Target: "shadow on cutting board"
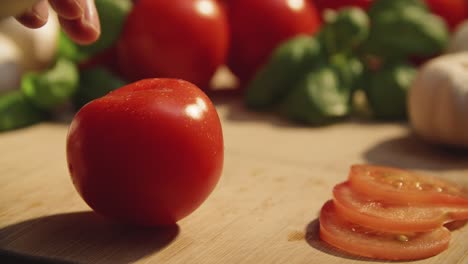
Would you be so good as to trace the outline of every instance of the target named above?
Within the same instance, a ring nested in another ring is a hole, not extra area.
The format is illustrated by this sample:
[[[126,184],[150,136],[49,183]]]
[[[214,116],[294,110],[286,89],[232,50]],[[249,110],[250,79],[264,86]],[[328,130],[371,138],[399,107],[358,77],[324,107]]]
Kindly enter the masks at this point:
[[[413,134],[409,133],[403,136],[386,140],[377,144],[369,149],[363,154],[365,159],[370,163],[379,165],[394,166],[407,169],[424,170],[433,170],[437,171],[461,169],[468,169],[468,150],[447,148],[439,146],[432,145],[422,140]]]
[[[129,227],[110,223],[92,212],[78,212],[74,213],[60,214],[29,220],[0,229],[0,263],[7,263],[101,263],[130,263],[161,250],[172,242],[178,235],[180,229],[177,225],[160,228]],[[31,256],[38,256],[37,259]]]

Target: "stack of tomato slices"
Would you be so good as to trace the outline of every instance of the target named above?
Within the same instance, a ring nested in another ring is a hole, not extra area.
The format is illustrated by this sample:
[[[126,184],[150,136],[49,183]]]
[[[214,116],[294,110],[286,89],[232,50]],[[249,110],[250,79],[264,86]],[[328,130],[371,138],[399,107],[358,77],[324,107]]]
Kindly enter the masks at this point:
[[[468,220],[468,191],[462,187],[452,184],[435,177],[418,174],[400,169],[387,167],[367,165],[352,165],[348,180],[335,186],[333,190],[333,200],[327,201],[321,209],[320,218],[320,238],[335,247],[352,254],[372,258],[391,260],[410,260],[426,258],[436,255],[448,248],[451,233],[444,225],[451,222]]]

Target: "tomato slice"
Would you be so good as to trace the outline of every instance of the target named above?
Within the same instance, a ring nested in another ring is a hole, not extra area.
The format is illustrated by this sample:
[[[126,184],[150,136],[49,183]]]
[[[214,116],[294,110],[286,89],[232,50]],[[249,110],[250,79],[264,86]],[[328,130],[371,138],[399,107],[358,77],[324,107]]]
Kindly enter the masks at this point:
[[[377,231],[354,224],[345,220],[337,214],[334,203],[330,200],[324,204],[321,210],[320,217],[320,238],[329,244],[348,253],[360,256],[389,260],[410,260],[426,258],[436,255],[448,248],[451,235],[449,230],[444,227],[440,227],[428,232],[420,232],[399,234]]]
[[[455,207],[422,205],[414,205],[410,206],[404,205],[389,205],[382,202],[370,199],[355,192],[350,188],[349,182],[345,182],[334,186],[333,193],[335,205],[337,213],[347,220],[372,229],[394,233],[415,232],[422,232],[431,230],[440,227],[444,224],[452,221],[468,219],[468,207]]]
[[[388,204],[430,204],[449,205],[468,206],[468,192],[463,188],[437,178],[425,175],[415,173],[405,170],[394,168],[380,166],[364,165],[353,165],[350,170],[349,179],[351,187],[357,192],[368,196],[380,201],[383,201]]]

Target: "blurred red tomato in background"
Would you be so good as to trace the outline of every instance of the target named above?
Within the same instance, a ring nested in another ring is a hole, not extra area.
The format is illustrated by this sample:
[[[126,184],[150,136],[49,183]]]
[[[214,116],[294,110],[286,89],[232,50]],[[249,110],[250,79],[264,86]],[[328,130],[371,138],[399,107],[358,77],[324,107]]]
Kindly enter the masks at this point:
[[[285,40],[301,33],[312,34],[316,32],[320,26],[320,19],[317,11],[313,4],[306,0],[225,0],[225,4],[228,15],[231,38],[231,43],[228,58],[228,65],[232,72],[239,78],[241,85],[246,83],[253,76],[260,66],[266,62],[273,49],[280,43]]]
[[[454,29],[460,22],[468,18],[468,0],[425,0],[431,11],[436,14],[442,17],[447,23],[450,29]]]
[[[130,81],[154,77],[177,78],[183,79],[193,83],[203,89],[207,88],[210,80],[217,68],[225,62],[229,43],[229,36],[227,20],[224,10],[218,1],[214,0],[138,0],[135,5],[126,22],[117,49],[119,68],[122,74]]]

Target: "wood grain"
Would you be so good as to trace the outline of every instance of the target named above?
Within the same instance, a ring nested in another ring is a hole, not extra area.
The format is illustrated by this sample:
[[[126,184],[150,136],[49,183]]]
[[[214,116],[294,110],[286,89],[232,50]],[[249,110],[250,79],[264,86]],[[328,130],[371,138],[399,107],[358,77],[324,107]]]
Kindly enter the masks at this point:
[[[0,249],[30,255],[82,263],[338,263],[370,263],[379,261],[359,258],[342,253],[320,241],[317,234],[319,209],[325,201],[331,198],[331,187],[346,179],[349,166],[354,163],[368,163],[397,166],[431,174],[468,186],[468,153],[428,146],[410,134],[407,125],[395,123],[371,123],[351,121],[327,127],[315,128],[294,126],[269,115],[247,113],[237,101],[218,99],[216,103],[222,118],[225,140],[225,166],[222,178],[212,195],[198,210],[172,227],[147,229],[125,227],[109,223],[92,212],[75,191],[68,174],[65,161],[65,143],[67,124],[43,124],[0,135]],[[449,249],[438,256],[415,262],[468,264],[468,225],[452,231],[452,241]]]

